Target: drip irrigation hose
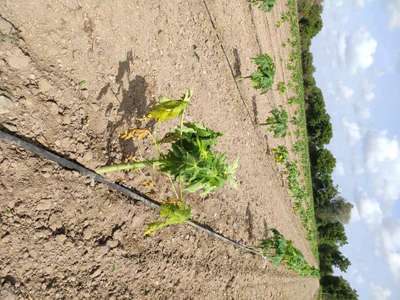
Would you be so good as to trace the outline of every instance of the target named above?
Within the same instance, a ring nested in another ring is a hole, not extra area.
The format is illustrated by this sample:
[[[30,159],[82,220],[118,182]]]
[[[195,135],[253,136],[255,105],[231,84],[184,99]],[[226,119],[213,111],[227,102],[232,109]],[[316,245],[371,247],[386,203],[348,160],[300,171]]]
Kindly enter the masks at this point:
[[[0,139],[14,144],[41,157],[54,162],[66,169],[76,171],[83,176],[88,177],[98,183],[104,184],[111,189],[119,192],[133,200],[142,202],[145,205],[154,209],[160,209],[160,204],[135,189],[130,188],[124,185],[110,181],[101,175],[77,162],[69,159],[26,137],[14,133],[0,126]],[[185,222],[189,225],[197,230],[224,242],[249,253],[263,257],[257,249],[246,246],[238,242],[210,229],[207,225],[202,224],[193,220]]]

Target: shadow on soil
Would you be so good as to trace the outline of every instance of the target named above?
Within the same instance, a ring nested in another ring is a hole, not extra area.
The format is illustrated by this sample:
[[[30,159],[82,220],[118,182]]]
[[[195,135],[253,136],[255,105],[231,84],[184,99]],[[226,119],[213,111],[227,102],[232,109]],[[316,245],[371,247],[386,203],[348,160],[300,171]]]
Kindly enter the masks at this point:
[[[113,159],[112,154],[113,150],[113,141],[118,139],[122,155],[122,161],[136,154],[137,148],[132,140],[122,140],[118,138],[120,133],[116,130],[125,124],[132,128],[133,124],[136,127],[140,125],[139,119],[144,117],[148,111],[150,104],[146,96],[146,92],[149,86],[144,77],[139,75],[136,75],[131,79],[133,62],[134,58],[131,50],[127,52],[126,60],[119,62],[119,66],[115,81],[118,87],[118,91],[113,91],[110,82],[100,90],[96,100],[101,100],[110,90],[120,103],[117,111],[120,118],[115,122],[109,121],[107,125],[106,134],[107,143],[106,146],[107,164],[113,163]],[[110,103],[106,111],[106,116],[113,109],[113,105]],[[154,122],[150,121],[146,127],[152,129],[154,126]]]

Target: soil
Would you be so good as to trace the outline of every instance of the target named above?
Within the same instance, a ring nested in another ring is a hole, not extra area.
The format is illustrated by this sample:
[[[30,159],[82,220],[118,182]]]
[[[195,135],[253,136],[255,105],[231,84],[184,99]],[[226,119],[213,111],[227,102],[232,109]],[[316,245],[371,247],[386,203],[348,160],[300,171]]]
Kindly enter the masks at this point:
[[[250,7],[247,1],[120,0],[116,1],[43,0],[39,1],[3,0],[0,4],[0,124],[10,130],[17,132],[91,168],[119,162],[134,156],[151,155],[150,147],[131,141],[121,141],[118,136],[126,129],[144,124],[141,119],[160,94],[178,98],[190,86],[194,94],[188,113],[188,119],[202,122],[212,129],[223,132],[218,149],[227,153],[230,162],[239,157],[238,189],[227,187],[205,198],[192,195],[189,199],[195,219],[232,238],[248,245],[256,245],[264,236],[266,227],[276,227],[301,250],[309,262],[316,264],[299,218],[294,213],[285,181],[269,150],[279,142],[258,126],[274,106],[281,105],[287,107],[287,99],[275,89],[262,96],[248,82],[237,78],[251,74],[255,67],[249,58],[266,51],[274,58],[277,67],[276,82],[289,80],[289,73],[285,67],[289,52],[280,45],[289,38],[288,24],[276,29],[275,23],[286,9],[285,1],[278,1],[272,12],[267,14]],[[145,226],[157,218],[156,212],[71,172],[1,140],[0,145],[0,299],[313,299],[318,291],[318,279],[302,278],[283,268],[276,269],[267,261],[243,252],[185,226],[170,227],[149,238],[142,237]],[[166,180],[150,170],[142,173],[122,173],[108,177],[136,187],[160,202],[173,195]],[[157,125],[157,131],[163,133],[173,124]],[[284,142],[289,146],[293,141],[289,135]],[[149,128],[155,129],[154,124],[148,123]]]

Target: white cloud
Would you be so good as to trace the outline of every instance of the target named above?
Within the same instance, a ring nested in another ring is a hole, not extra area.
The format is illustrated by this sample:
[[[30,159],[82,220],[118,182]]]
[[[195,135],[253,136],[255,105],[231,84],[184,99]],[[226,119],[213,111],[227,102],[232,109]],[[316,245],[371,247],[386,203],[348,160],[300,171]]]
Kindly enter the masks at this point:
[[[361,7],[361,8],[365,6],[365,1],[363,0],[354,0],[355,4],[359,7]]]
[[[357,97],[356,101],[354,101],[353,107],[357,116],[361,119],[368,120],[371,116],[370,105],[372,101],[376,98],[375,89],[375,85],[371,81],[367,79],[362,81],[360,89],[361,96]]]
[[[354,93],[354,90],[351,88],[343,84],[340,84],[339,86],[340,96],[346,100],[348,100],[353,97]]]
[[[362,89],[362,97],[361,101],[366,102],[372,102],[375,98],[376,96],[374,90],[375,92],[375,85],[371,82],[368,80],[364,80],[362,84],[361,91]]]
[[[361,70],[367,69],[372,65],[374,61],[374,57],[378,44],[377,42],[366,29],[362,28],[353,34],[346,37],[344,41],[342,36],[339,40],[338,47],[339,55],[348,67],[349,66],[352,73],[356,73]]]
[[[347,43],[348,35],[344,33],[341,33],[341,34],[337,36],[337,50],[339,58],[339,59],[344,66],[346,63],[346,55]],[[336,36],[334,35],[333,35],[331,36]]]
[[[342,119],[342,124],[344,128],[348,138],[351,145],[355,145],[357,143],[361,140],[362,136],[361,130],[359,126],[356,122],[349,121],[345,118]]]
[[[375,284],[371,284],[370,288],[371,290],[371,300],[389,300],[392,294],[390,290],[381,286]]]
[[[387,0],[387,9],[389,13],[389,27],[392,28],[400,27],[400,0]]]
[[[368,102],[370,102],[374,100],[376,96],[374,92],[370,91],[371,92],[366,92],[364,95],[364,99]]]
[[[370,119],[371,115],[371,113],[370,109],[367,105],[360,103],[355,103],[354,105],[354,109],[357,116],[360,118],[365,120]]]
[[[344,176],[345,174],[345,170],[343,162],[342,162],[338,160],[336,162],[335,173],[339,176]]]
[[[333,2],[328,2],[328,4],[330,3],[335,4],[333,5],[337,7],[335,8],[339,8],[343,6],[344,5],[344,1],[342,0],[336,0],[332,3]]]
[[[397,139],[388,137],[386,131],[380,132],[370,132],[367,134],[364,152],[367,167],[369,171],[374,172],[378,172],[378,165],[383,163],[396,161],[395,160],[400,158],[400,152],[399,143]]]
[[[378,197],[384,205],[384,211],[390,210],[395,202],[400,200],[400,145],[399,140],[395,137],[389,137],[387,133],[383,131],[381,132],[371,132],[367,134],[364,150],[366,168],[369,174],[370,186],[373,191],[375,197]]]
[[[357,207],[360,218],[370,225],[378,225],[382,222],[383,218],[383,213],[381,209],[380,205],[376,200],[370,199],[367,195],[363,195],[361,199],[359,199],[357,203]]]
[[[348,271],[349,275],[354,278],[354,281],[358,284],[360,285],[364,283],[365,282],[365,278],[363,273],[353,266]]]
[[[358,274],[357,276],[356,274],[355,280],[359,285],[364,283],[365,281],[364,277],[360,274]]]
[[[357,222],[361,220],[361,217],[359,211],[357,207],[357,205],[354,205],[351,211],[351,217],[350,222],[352,223]],[[352,204],[354,204],[353,202]]]
[[[399,158],[394,162],[388,164],[380,169],[381,170],[378,175],[373,176],[374,187],[376,191],[376,195],[382,199],[386,205],[389,210],[394,202],[399,200],[400,196],[400,160]]]
[[[386,259],[390,269],[396,279],[400,282],[400,222],[391,220],[387,220],[382,226],[381,235],[381,245],[383,249],[383,253]]]
[[[354,169],[354,173],[357,175],[361,175],[365,174],[365,168],[362,166],[357,165]]]

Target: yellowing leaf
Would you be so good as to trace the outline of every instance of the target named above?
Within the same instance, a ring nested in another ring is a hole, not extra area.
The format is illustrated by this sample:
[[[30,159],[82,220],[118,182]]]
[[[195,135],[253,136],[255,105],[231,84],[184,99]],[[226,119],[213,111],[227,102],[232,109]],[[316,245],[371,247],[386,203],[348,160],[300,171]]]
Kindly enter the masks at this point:
[[[150,133],[150,131],[146,128],[131,128],[121,134],[120,137],[123,140],[135,139],[136,138],[141,140],[142,139],[146,138]]]
[[[177,100],[171,99],[164,96],[159,98],[159,103],[149,112],[148,117],[163,122],[175,118],[179,116],[183,113],[190,101],[192,94],[191,90],[187,90],[181,99]]]
[[[141,186],[145,188],[154,188],[155,186],[154,181],[150,179],[146,180],[145,180],[139,184],[141,185]]]

